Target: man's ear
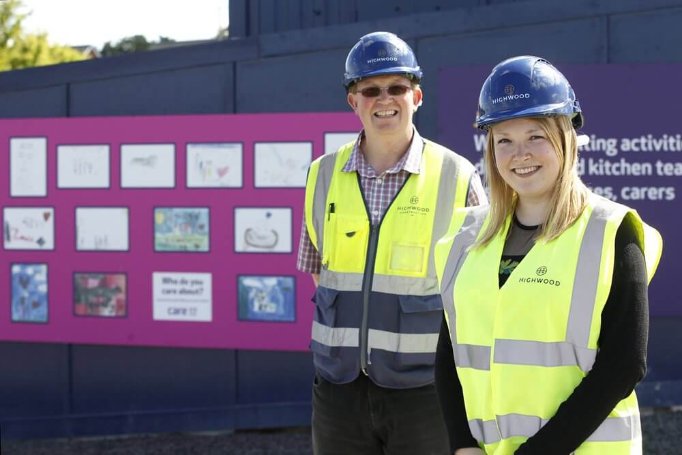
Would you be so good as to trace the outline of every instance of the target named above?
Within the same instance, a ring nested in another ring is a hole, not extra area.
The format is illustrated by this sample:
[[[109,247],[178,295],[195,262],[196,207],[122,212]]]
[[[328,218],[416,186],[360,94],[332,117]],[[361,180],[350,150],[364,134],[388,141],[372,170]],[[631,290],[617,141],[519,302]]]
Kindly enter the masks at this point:
[[[354,94],[350,92],[347,95],[347,102],[354,112],[355,111],[357,110],[357,102],[355,98],[355,94]]]
[[[413,89],[413,101],[415,108],[415,113],[417,109],[419,107],[423,104],[423,93],[420,87]]]

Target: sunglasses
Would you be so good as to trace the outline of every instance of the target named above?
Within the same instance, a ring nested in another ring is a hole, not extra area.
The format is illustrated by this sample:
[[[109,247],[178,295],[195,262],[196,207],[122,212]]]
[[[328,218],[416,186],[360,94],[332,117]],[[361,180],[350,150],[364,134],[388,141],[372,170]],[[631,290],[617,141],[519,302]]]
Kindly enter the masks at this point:
[[[384,87],[372,86],[357,90],[363,97],[370,98],[378,97],[384,90],[391,96],[400,96],[404,95],[407,91],[412,89],[412,86],[400,85],[390,85],[392,86]]]

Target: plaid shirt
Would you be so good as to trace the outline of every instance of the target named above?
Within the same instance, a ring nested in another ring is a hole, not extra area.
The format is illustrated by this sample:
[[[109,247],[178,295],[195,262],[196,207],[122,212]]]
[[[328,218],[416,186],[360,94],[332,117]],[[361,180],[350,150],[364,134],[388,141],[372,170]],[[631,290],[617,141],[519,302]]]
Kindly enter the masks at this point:
[[[343,172],[357,172],[360,176],[360,182],[367,207],[369,211],[372,225],[379,224],[386,210],[401,188],[410,174],[420,174],[421,158],[424,142],[415,128],[413,138],[408,150],[394,166],[379,174],[369,165],[359,147],[364,133],[361,132],[348,160],[342,169]],[[297,264],[298,270],[308,273],[319,274],[321,269],[321,257],[311,242],[304,218],[302,225]],[[488,201],[479,177],[477,174],[471,178],[467,198],[467,206],[474,206]]]

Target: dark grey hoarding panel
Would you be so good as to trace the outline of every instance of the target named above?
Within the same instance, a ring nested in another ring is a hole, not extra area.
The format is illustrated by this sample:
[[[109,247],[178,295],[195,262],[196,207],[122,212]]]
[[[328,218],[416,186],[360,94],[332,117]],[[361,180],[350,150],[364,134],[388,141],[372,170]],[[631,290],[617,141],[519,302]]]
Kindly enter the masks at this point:
[[[129,76],[72,84],[71,91],[70,116],[138,115],[187,114],[234,113],[233,84],[233,64],[227,64]]]

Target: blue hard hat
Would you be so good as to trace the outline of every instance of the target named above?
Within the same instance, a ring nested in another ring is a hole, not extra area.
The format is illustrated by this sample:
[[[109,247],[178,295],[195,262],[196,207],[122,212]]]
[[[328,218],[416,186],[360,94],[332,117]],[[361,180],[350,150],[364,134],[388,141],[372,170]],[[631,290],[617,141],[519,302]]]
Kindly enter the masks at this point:
[[[564,75],[545,59],[533,56],[518,56],[503,61],[495,66],[481,88],[477,113],[474,125],[481,129],[486,129],[492,124],[514,118],[563,115],[571,118],[575,129],[581,128],[584,122],[580,107],[573,90]]]
[[[385,32],[375,32],[363,36],[353,47],[346,58],[344,78],[344,86],[348,88],[361,79],[374,76],[394,74],[403,74],[418,82],[422,77],[422,73],[412,49],[401,39],[393,33]]]

